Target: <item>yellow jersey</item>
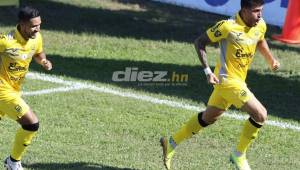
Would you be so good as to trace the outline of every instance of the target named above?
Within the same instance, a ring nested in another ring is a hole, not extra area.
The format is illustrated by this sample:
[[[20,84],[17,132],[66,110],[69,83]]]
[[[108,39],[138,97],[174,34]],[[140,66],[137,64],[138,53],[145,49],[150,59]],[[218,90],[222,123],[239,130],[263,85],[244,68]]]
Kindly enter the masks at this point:
[[[1,83],[0,90],[12,89],[20,92],[21,85],[29,68],[29,66],[33,56],[42,52],[43,50],[43,43],[41,34],[37,33],[34,39],[25,40],[20,33],[16,27],[15,29],[10,32],[6,35],[0,35],[0,79]]]
[[[206,32],[209,38],[213,42],[219,42],[220,50],[220,57],[218,58],[214,73],[220,80],[222,85],[222,80],[236,80],[244,82],[246,78],[249,67],[253,59],[258,41],[263,40],[267,28],[265,23],[263,19],[261,19],[256,26],[248,28],[238,13],[235,16],[230,19],[217,22],[213,27],[209,28]]]

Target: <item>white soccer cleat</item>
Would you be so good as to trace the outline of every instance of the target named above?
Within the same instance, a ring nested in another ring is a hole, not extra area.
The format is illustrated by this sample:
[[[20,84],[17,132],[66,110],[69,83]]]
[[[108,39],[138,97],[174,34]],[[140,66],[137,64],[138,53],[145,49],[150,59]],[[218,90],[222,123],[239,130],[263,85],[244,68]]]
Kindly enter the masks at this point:
[[[244,155],[238,157],[238,155],[237,157],[233,151],[230,155],[230,159],[231,163],[233,163],[235,166],[237,170],[251,170],[251,169],[246,158],[246,154],[242,154]]]
[[[9,158],[11,157],[7,157],[4,162],[4,166],[6,169],[7,170],[23,170],[23,168],[21,164],[21,162],[22,161],[14,162]]]

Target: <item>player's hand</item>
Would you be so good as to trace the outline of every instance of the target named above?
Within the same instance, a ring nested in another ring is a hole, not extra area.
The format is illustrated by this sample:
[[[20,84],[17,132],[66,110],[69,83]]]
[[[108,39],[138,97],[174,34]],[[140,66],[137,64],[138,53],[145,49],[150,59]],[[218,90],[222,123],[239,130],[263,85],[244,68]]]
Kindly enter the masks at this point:
[[[45,59],[44,58],[41,62],[42,65],[44,69],[49,70],[53,69],[52,68],[52,64],[49,60]]]
[[[211,85],[219,84],[219,80],[215,75],[214,73],[211,73],[207,75],[207,80],[208,84],[213,84]]]
[[[279,61],[278,61],[275,59],[274,58],[271,64],[271,67],[272,71],[275,71],[279,69],[280,65]]]

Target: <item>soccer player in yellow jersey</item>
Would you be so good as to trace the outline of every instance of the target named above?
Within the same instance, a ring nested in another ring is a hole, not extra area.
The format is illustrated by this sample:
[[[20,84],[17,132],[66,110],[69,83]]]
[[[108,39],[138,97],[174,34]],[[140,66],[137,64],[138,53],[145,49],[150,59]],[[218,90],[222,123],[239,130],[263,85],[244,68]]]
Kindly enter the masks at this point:
[[[21,86],[29,67],[32,57],[39,64],[47,70],[52,70],[52,65],[50,61],[46,59],[46,55],[43,51],[43,46],[42,37],[40,33],[41,18],[38,10],[31,7],[24,7],[19,10],[18,17],[19,21],[15,29],[5,35],[0,35],[0,120],[5,115],[19,123],[22,127],[17,130],[13,147],[9,157],[6,158],[4,162],[6,169],[11,170],[22,170],[21,159],[27,147],[31,142],[31,141],[39,127],[39,122],[36,115],[21,97],[20,90]]]
[[[245,81],[248,69],[253,59],[257,47],[269,64],[272,70],[277,70],[281,64],[272,56],[267,43],[264,37],[266,30],[266,24],[262,18],[263,0],[241,0],[241,9],[235,16],[230,19],[221,21],[214,26],[208,29],[205,33],[195,40],[195,47],[200,60],[204,68],[208,83],[214,85],[214,90],[209,99],[207,108],[202,112],[192,117],[174,134],[170,138],[162,137],[160,141],[163,149],[163,156],[165,168],[170,169],[171,165],[171,159],[174,154],[176,146],[184,140],[189,138],[207,126],[214,123],[222,114],[225,111],[232,105],[248,113],[250,117],[246,120],[237,145],[230,155],[231,162],[240,170],[251,170],[246,157],[246,152],[249,146],[257,136],[259,130],[267,119],[267,110],[251,92],[247,87]],[[207,61],[206,52],[205,48],[207,44],[218,42],[220,47],[220,54],[214,72],[211,71]]]

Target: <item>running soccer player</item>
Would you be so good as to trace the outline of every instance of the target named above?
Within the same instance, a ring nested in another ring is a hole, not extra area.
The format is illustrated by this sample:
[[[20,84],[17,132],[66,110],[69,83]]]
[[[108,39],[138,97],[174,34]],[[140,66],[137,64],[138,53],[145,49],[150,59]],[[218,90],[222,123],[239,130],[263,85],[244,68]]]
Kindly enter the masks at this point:
[[[246,120],[237,145],[229,156],[231,161],[239,170],[251,170],[246,157],[246,152],[249,146],[257,136],[259,130],[267,119],[267,110],[251,92],[247,87],[245,81],[248,69],[253,59],[257,47],[269,64],[272,70],[277,70],[281,64],[272,56],[267,43],[264,37],[266,30],[266,24],[262,18],[263,0],[241,0],[241,9],[235,16],[230,19],[217,22],[214,26],[210,28],[202,35],[195,40],[195,47],[200,60],[204,68],[208,83],[214,85],[214,90],[209,99],[207,108],[202,112],[192,117],[174,134],[170,138],[162,137],[160,141],[163,149],[163,158],[165,167],[170,170],[171,164],[171,159],[175,152],[176,146],[209,125],[213,124],[222,114],[225,111],[232,105],[248,113],[250,117]],[[218,42],[220,47],[220,55],[213,73],[208,65],[205,47],[207,44]]]
[[[46,59],[46,55],[43,51],[43,46],[42,37],[40,33],[41,18],[38,10],[31,7],[24,7],[19,10],[18,17],[19,21],[15,29],[11,31],[6,35],[1,35],[0,38],[0,109],[0,119],[5,115],[19,123],[22,126],[17,131],[11,153],[4,161],[4,166],[9,170],[22,170],[21,159],[27,147],[36,133],[39,127],[39,122],[36,115],[21,97],[20,91],[22,83],[28,70],[32,58],[46,70],[52,70],[52,65],[50,61]]]

